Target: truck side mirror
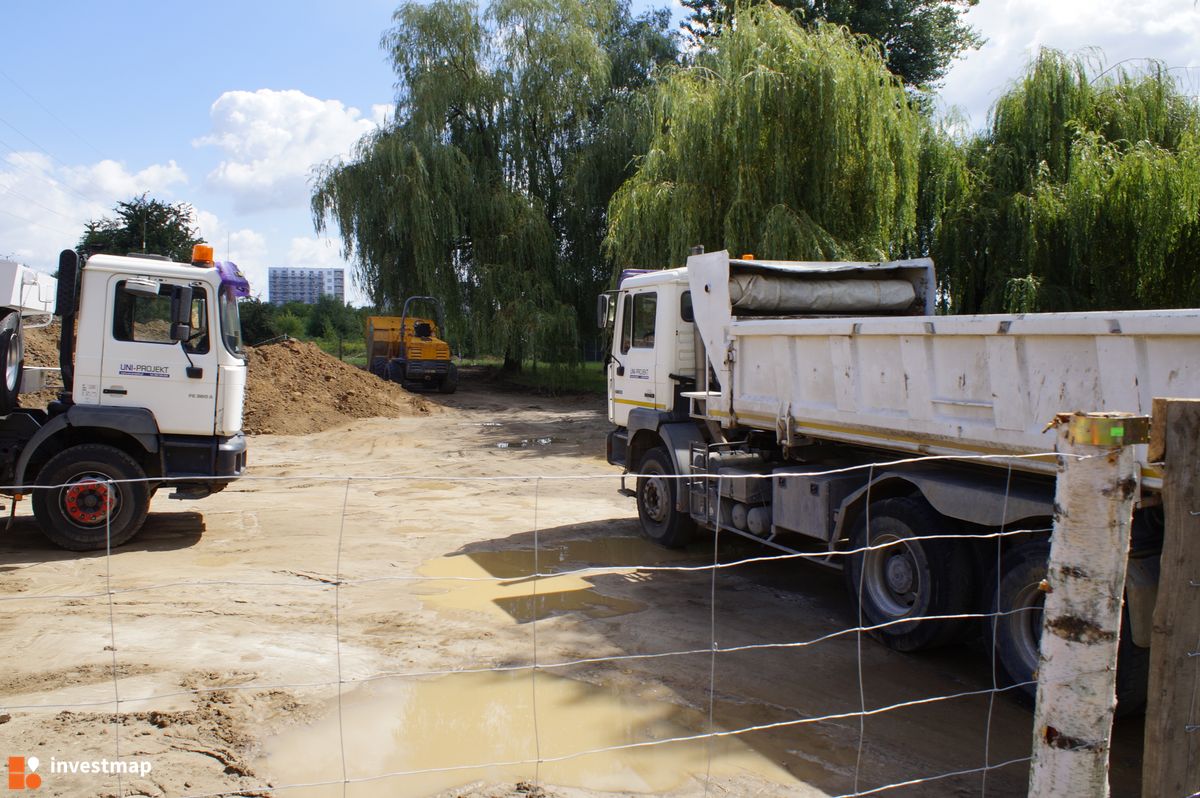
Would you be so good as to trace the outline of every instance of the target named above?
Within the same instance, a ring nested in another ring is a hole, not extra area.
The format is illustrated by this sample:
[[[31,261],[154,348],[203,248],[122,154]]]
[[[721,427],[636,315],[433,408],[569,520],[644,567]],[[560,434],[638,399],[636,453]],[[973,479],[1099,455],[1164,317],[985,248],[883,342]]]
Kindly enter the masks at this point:
[[[607,292],[598,295],[597,300],[597,325],[599,329],[610,329],[615,322],[616,306],[614,299],[614,292]]]
[[[171,291],[171,339],[175,341],[185,341],[191,336],[191,309],[193,292],[191,287],[174,285]]]

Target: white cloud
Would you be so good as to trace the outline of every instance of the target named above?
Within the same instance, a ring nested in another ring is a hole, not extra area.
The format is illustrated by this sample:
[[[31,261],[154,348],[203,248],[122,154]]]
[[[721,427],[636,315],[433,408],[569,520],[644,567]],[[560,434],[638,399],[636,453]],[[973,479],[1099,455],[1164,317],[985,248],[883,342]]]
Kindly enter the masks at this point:
[[[958,107],[968,114],[974,127],[981,128],[993,103],[1020,75],[1039,47],[1049,47],[1072,53],[1094,48],[1107,67],[1126,59],[1155,58],[1170,67],[1194,67],[1200,65],[1200,5],[1172,0],[1059,0],[1049,3],[1039,0],[984,0],[967,13],[965,19],[989,40],[982,48],[956,63],[946,78],[941,95],[945,104]]]
[[[40,152],[12,152],[0,162],[0,257],[12,258],[46,271],[57,269],[57,256],[62,249],[75,247],[87,221],[112,216],[115,204],[147,192],[156,198],[171,201],[172,186],[187,183],[187,175],[174,161],[151,165],[134,172],[121,162],[105,160],[89,165],[64,167]]]
[[[209,185],[232,194],[239,210],[258,210],[267,208],[305,206],[309,197],[309,177],[313,167],[348,152],[357,140],[384,120],[389,109],[385,106],[372,106],[372,118],[365,118],[359,110],[335,100],[320,100],[297,90],[280,91],[262,89],[255,91],[229,91],[221,95],[211,107],[212,132],[194,141],[194,146],[213,146],[222,150],[225,158],[208,176]]]

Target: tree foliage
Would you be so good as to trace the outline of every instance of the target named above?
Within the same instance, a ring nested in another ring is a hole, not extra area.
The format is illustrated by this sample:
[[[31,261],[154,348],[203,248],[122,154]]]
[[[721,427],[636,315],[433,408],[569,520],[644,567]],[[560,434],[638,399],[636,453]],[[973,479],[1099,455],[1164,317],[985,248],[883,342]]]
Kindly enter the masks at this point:
[[[831,24],[805,30],[787,12],[768,4],[741,11],[735,25],[716,39],[695,65],[673,71],[654,91],[649,113],[654,136],[633,177],[621,186],[610,205],[608,246],[617,266],[681,264],[691,245],[753,253],[764,258],[813,259],[878,258],[905,251],[915,238],[921,116],[912,109],[901,83],[887,72],[875,47]]]
[[[608,198],[625,175],[638,143],[628,130],[637,91],[657,64],[675,57],[665,11],[632,17],[627,2],[567,0],[494,0],[484,11],[470,0],[436,0],[430,3],[406,2],[394,13],[394,27],[383,37],[399,81],[394,123],[359,142],[351,161],[330,164],[319,172],[311,204],[317,229],[336,223],[361,283],[377,308],[398,308],[409,294],[439,295],[471,348],[503,354],[513,363],[528,355],[551,360],[571,359],[576,351],[580,312],[608,274],[598,249]]]
[[[952,61],[967,50],[978,47],[983,40],[962,18],[963,13],[979,0],[792,0],[772,0],[775,4],[794,13],[797,19],[808,26],[826,23],[847,27],[851,32],[869,37],[881,47],[889,70],[909,86],[928,86],[937,84],[944,76]],[[738,7],[746,5],[746,0],[682,0],[683,5],[692,11],[683,26],[695,42],[702,42],[719,33],[733,22]]]
[[[1117,71],[1094,78],[1085,60],[1043,50],[1020,81],[998,100],[987,132],[943,151],[937,173],[947,190],[928,210],[929,218],[938,217],[932,248],[941,273],[942,293],[956,312],[1045,311],[1196,306],[1200,299],[1200,105],[1182,95],[1161,65],[1139,74]]]
[[[168,204],[142,195],[120,203],[114,208],[115,217],[88,221],[76,248],[82,258],[98,253],[122,255],[130,253],[144,253],[164,255],[177,262],[190,263],[194,244],[203,243],[195,226],[194,211],[187,203]]]

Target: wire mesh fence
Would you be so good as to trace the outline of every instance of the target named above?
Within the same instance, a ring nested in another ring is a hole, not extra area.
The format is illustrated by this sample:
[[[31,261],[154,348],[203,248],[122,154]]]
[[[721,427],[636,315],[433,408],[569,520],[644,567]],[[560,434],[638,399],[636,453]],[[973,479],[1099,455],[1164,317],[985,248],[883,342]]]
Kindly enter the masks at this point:
[[[85,557],[44,550],[45,560],[10,565],[54,572],[38,590],[0,593],[0,619],[37,612],[43,631],[23,652],[75,677],[8,685],[0,712],[18,718],[58,718],[65,727],[87,714],[90,757],[153,759],[173,746],[195,749],[224,765],[222,780],[163,781],[120,770],[80,782],[71,774],[47,774],[63,790],[77,784],[111,794],[258,795],[424,795],[471,783],[565,785],[591,790],[730,794],[923,795],[1023,795],[1033,735],[1029,715],[1017,699],[1036,683],[1010,679],[993,654],[999,628],[1014,617],[1040,624],[1040,603],[1005,608],[996,600],[999,578],[1014,546],[1050,537],[1047,523],[1006,525],[1006,505],[992,527],[931,529],[801,548],[777,538],[767,541],[724,523],[680,551],[657,548],[636,536],[636,521],[595,511],[586,497],[615,490],[617,477],[538,474],[520,477],[312,475],[241,479],[228,489],[220,509],[156,513],[131,545]],[[914,600],[913,566],[969,546],[968,600],[947,613]],[[173,736],[171,715],[200,705],[219,720],[267,718],[253,734]],[[899,653],[877,642],[942,626],[931,637],[960,647],[922,655]],[[68,662],[52,653],[83,633],[95,642],[87,656]],[[187,551],[185,573],[157,569],[160,554]],[[1012,470],[1020,458],[955,458]],[[891,469],[928,465],[930,457],[885,464]],[[891,600],[897,618],[872,617]],[[210,523],[223,532],[202,547]],[[849,467],[868,478],[877,465]],[[717,484],[718,506],[729,492]]]

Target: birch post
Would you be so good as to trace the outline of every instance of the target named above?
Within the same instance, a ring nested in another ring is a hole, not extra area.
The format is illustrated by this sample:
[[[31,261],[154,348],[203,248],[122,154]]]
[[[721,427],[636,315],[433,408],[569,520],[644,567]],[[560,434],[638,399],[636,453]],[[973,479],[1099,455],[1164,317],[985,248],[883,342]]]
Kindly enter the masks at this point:
[[[1051,553],[1043,589],[1046,593],[1041,642],[1029,797],[1038,798],[1069,796],[1108,796],[1108,760],[1115,699],[1115,672],[1133,504],[1138,490],[1133,444],[1148,440],[1148,417],[1109,413],[1059,415],[1057,451],[1061,452]]]

